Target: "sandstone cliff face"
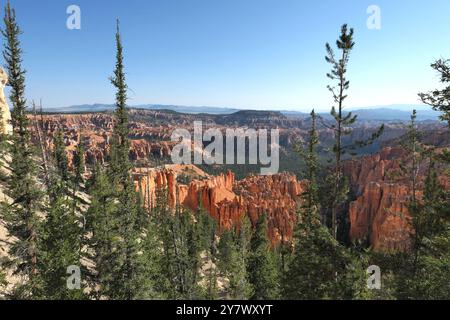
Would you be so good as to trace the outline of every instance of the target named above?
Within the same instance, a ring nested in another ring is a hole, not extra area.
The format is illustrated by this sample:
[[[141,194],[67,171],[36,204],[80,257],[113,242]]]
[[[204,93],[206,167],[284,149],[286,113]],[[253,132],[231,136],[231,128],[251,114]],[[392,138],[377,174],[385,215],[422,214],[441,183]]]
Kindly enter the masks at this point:
[[[411,245],[411,236],[412,232],[411,223],[411,218],[408,212],[408,204],[410,200],[410,191],[407,186],[390,183],[380,182],[370,182],[365,187],[363,194],[350,204],[349,212],[351,225],[350,236],[351,241],[367,239],[375,250],[389,251],[394,250],[408,250]]]
[[[293,231],[297,215],[297,200],[305,188],[304,182],[299,182],[294,175],[284,173],[270,176],[251,176],[241,181],[236,185],[235,190],[243,199],[247,214],[254,225],[261,214],[266,213],[268,217],[269,236],[273,243],[284,242],[288,242],[292,239]]]
[[[408,211],[408,206],[411,200],[412,190],[409,182],[400,169],[401,162],[405,161],[407,154],[405,150],[399,147],[386,147],[380,153],[355,160],[344,162],[344,172],[349,177],[352,191],[357,199],[350,204],[349,213],[351,226],[350,233],[350,239],[354,241],[367,239],[375,250],[388,251],[408,250],[411,246],[411,236],[414,232],[411,225],[411,217]],[[418,182],[418,190],[416,195],[419,200],[422,196],[423,183],[427,168],[425,164],[419,167]],[[443,177],[438,178],[445,189],[450,187],[450,183]]]
[[[177,203],[185,207],[195,211],[203,207],[217,222],[221,229],[227,229],[239,223],[246,214],[254,225],[264,212],[268,215],[269,236],[273,244],[283,241],[289,241],[292,237],[294,224],[296,220],[296,200],[304,188],[302,183],[298,182],[295,176],[283,173],[271,176],[252,176],[237,182],[232,171],[218,176],[210,176],[204,173],[202,180],[193,180],[188,185],[177,183],[177,176],[191,166],[167,166],[162,169],[134,169],[136,187],[143,195],[147,206],[154,207],[156,199],[157,188],[167,188],[169,205],[172,209]]]

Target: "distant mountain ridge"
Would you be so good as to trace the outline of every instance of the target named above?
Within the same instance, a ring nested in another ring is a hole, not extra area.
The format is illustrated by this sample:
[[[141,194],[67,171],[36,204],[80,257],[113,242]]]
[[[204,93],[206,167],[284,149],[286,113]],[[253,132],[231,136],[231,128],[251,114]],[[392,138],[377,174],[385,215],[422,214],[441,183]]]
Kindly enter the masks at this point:
[[[431,107],[424,105],[390,105],[386,106],[377,106],[354,109],[351,108],[345,109],[358,115],[358,119],[362,121],[409,121],[413,109],[417,109],[417,121],[427,121],[425,120],[435,121],[439,120],[440,113],[431,109]],[[222,107],[196,106],[162,105],[160,104],[138,105],[130,106],[130,108],[154,110],[168,110],[180,113],[189,114],[231,115],[237,113],[265,111],[261,114],[269,114],[272,112],[284,115],[288,118],[296,118],[305,119],[309,117],[309,113],[292,110],[269,110],[241,109]],[[68,113],[73,112],[101,112],[113,110],[116,107],[112,104],[91,104],[77,105],[68,107],[56,108],[49,108],[44,111],[53,113],[56,112]],[[328,112],[321,112],[318,114],[327,119],[331,117]]]
[[[386,108],[378,108],[376,109],[367,109],[349,110],[354,114],[358,115],[358,120],[365,121],[382,121],[391,122],[402,121],[400,122],[409,121],[411,118],[413,108],[409,111],[398,110],[394,109]],[[432,110],[421,110],[417,110],[417,121],[438,121],[439,119],[440,113],[436,111]],[[331,118],[332,115],[320,113],[325,118]]]
[[[141,109],[160,110],[168,110],[177,112],[181,113],[192,114],[198,114],[202,113],[211,114],[229,114],[237,112],[243,109],[225,108],[218,107],[198,106],[189,106],[167,105],[156,104],[156,105],[151,104],[149,105],[138,105],[128,106],[131,108]],[[76,105],[67,107],[57,108],[49,108],[44,111],[50,112],[97,112],[113,110],[116,107],[112,104],[102,104],[96,103],[94,104],[90,104]]]

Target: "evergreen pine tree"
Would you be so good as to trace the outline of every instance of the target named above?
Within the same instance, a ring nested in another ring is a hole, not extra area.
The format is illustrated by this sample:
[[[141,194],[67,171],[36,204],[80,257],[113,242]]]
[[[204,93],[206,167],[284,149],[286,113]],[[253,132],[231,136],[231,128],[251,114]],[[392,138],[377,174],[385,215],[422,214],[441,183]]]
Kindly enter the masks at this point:
[[[69,178],[68,160],[65,146],[64,137],[62,130],[58,130],[55,136],[54,141],[54,156],[58,175],[60,176],[62,180],[67,182]]]
[[[239,227],[232,230],[226,231],[222,234],[219,244],[218,265],[220,270],[224,277],[228,279],[229,285],[226,292],[227,294],[227,298],[234,300],[246,300],[251,298],[253,294],[253,288],[249,281],[249,277],[247,269],[250,248],[249,246],[251,231],[250,223],[246,217],[244,217]]]
[[[307,178],[308,183],[306,191],[302,195],[303,204],[303,208],[309,213],[313,212],[317,213],[318,205],[318,192],[317,175],[319,167],[317,151],[316,150],[318,143],[319,143],[317,131],[317,116],[314,110],[312,110],[311,114],[311,127],[309,133],[309,139],[307,147],[304,150],[300,145],[295,145],[295,149],[296,151],[304,161],[306,169],[303,175]]]
[[[157,188],[155,202],[151,210],[150,216],[156,232],[158,241],[160,242],[161,259],[159,261],[161,272],[159,279],[159,286],[167,299],[175,299],[180,298],[179,290],[181,281],[178,281],[180,266],[179,266],[176,254],[178,248],[173,245],[177,243],[172,235],[172,212],[168,205],[168,198],[167,189]]]
[[[244,216],[241,221],[238,232],[238,236],[236,241],[238,250],[239,250],[234,266],[234,274],[230,280],[230,284],[232,296],[237,298],[247,299],[253,295],[254,289],[250,282],[250,277],[248,268],[248,264],[251,254],[250,241],[251,243],[252,229],[250,219],[246,216]]]
[[[86,223],[85,227],[87,234],[87,242],[89,249],[87,257],[94,262],[94,270],[90,270],[88,281],[89,285],[93,290],[91,293],[92,298],[103,299],[113,296],[114,271],[114,260],[116,243],[118,239],[116,235],[117,231],[117,222],[114,218],[115,200],[111,190],[109,179],[103,168],[97,165],[94,178],[90,189],[91,203],[86,215]]]
[[[41,194],[36,185],[37,168],[33,156],[33,150],[30,140],[30,136],[28,128],[29,123],[26,110],[25,87],[25,71],[22,67],[22,51],[19,38],[21,31],[17,23],[15,12],[8,1],[5,8],[4,27],[1,32],[5,40],[3,55],[5,61],[11,89],[9,97],[13,107],[12,115],[13,135],[13,143],[11,147],[11,174],[8,181],[8,189],[13,200],[12,205],[5,205],[2,211],[2,217],[5,221],[9,234],[18,239],[11,245],[9,253],[12,258],[11,264],[15,274],[22,277],[26,283],[19,283],[14,294],[19,298],[32,298],[37,291],[39,286],[37,282],[38,270],[38,248],[37,248],[39,221],[37,214],[40,207]]]
[[[41,288],[40,297],[44,299],[68,300],[79,299],[83,297],[83,293],[82,288],[78,289],[72,289],[67,287],[67,280],[68,276],[67,271],[68,267],[76,266],[81,269],[81,249],[82,233],[80,217],[80,212],[77,211],[77,200],[74,194],[70,190],[68,166],[68,161],[62,131],[58,131],[54,140],[54,154],[53,161],[55,169],[51,176],[51,181],[48,192],[48,204],[46,208],[46,216],[42,224],[41,235],[38,244],[41,258],[39,262],[39,278],[42,284]]]
[[[337,111],[335,106],[332,107],[331,114],[335,120],[336,124],[332,128],[335,133],[335,137],[336,141],[333,150],[335,157],[335,164],[332,175],[332,187],[331,218],[331,227],[333,237],[337,239],[338,226],[337,223],[337,215],[343,202],[346,201],[348,190],[343,177],[341,165],[342,156],[343,152],[342,139],[346,132],[345,127],[356,122],[356,117],[350,112],[346,115],[343,113],[344,101],[347,97],[346,92],[349,88],[349,82],[346,77],[348,63],[351,51],[354,47],[353,34],[353,29],[348,30],[347,25],[344,24],[341,29],[341,34],[336,43],[337,47],[341,52],[341,56],[337,59],[334,52],[329,43],[326,44],[327,55],[325,60],[332,65],[332,71],[326,75],[329,79],[338,81],[337,88],[328,86],[329,91],[332,93],[334,102],[337,104]]]
[[[250,248],[251,252],[248,261],[248,269],[250,283],[252,284],[254,291],[252,298],[254,300],[267,300],[279,298],[280,291],[279,288],[280,285],[279,272],[274,251],[270,247],[267,232],[267,214],[262,214],[258,220],[250,242]]]
[[[409,155],[406,160],[402,161],[400,165],[401,169],[408,177],[410,181],[411,189],[411,202],[412,210],[415,210],[417,205],[417,198],[419,170],[420,165],[423,160],[424,150],[423,146],[420,141],[422,137],[421,132],[417,128],[417,111],[413,110],[410,123],[408,126],[407,135],[406,133],[405,138],[401,143],[402,147],[408,151]]]
[[[416,125],[416,112],[414,109],[406,139],[403,145],[410,155],[406,164],[402,165],[402,169],[409,177],[411,188],[411,198],[409,206],[409,212],[412,218],[413,232],[411,236],[413,243],[411,253],[399,253],[390,259],[398,262],[395,271],[397,275],[396,284],[396,296],[400,299],[449,299],[450,286],[447,280],[450,257],[450,217],[449,213],[450,193],[441,186],[437,177],[438,167],[437,162],[442,161],[446,162],[445,154],[435,152],[434,148],[421,143],[421,134]],[[423,197],[418,197],[419,171],[424,164],[428,166],[424,187]]]
[[[330,236],[325,227],[320,224],[317,197],[317,171],[318,165],[317,160],[316,147],[318,143],[316,124],[316,115],[313,109],[311,113],[311,128],[309,132],[309,139],[306,150],[297,145],[296,149],[299,154],[304,160],[306,167],[305,175],[308,179],[307,188],[302,195],[297,225],[295,229],[294,240],[294,250],[292,259],[289,265],[289,270],[283,275],[283,285],[284,295],[291,299],[318,299],[325,298],[330,296],[335,283],[335,276],[334,263],[327,260],[333,257],[328,255],[333,252],[334,256],[339,249],[339,245]],[[318,251],[327,249],[327,251]]]
[[[334,86],[327,86],[330,92],[336,105],[332,107],[331,114],[334,120],[334,124],[329,128],[333,130],[335,138],[335,143],[333,147],[334,159],[332,170],[327,178],[328,189],[324,192],[327,205],[325,209],[331,213],[331,230],[334,238],[338,240],[338,215],[342,210],[345,203],[348,199],[349,188],[347,180],[342,171],[342,164],[343,156],[350,151],[358,147],[366,146],[373,143],[383,132],[385,126],[381,126],[369,139],[355,142],[349,145],[344,145],[343,138],[351,133],[349,126],[356,122],[357,116],[352,114],[352,112],[344,113],[344,104],[350,84],[347,78],[347,71],[350,55],[355,43],[353,40],[353,29],[344,24],[341,28],[341,33],[336,43],[337,48],[341,54],[337,56],[329,43],[325,44],[327,53],[325,59],[332,67],[331,73],[326,74],[328,78],[338,83]]]
[[[150,265],[154,262],[142,259],[143,242],[142,238],[146,231],[145,227],[146,213],[132,182],[130,181],[119,194],[114,214],[114,218],[117,222],[117,239],[113,263],[114,269],[113,295],[110,298],[117,299],[124,299],[129,300],[141,298],[147,295],[149,285],[147,281],[150,276],[146,271],[151,269]]]
[[[419,96],[423,103],[432,106],[434,110],[440,111],[442,112],[441,119],[448,122],[450,127],[450,60],[446,59],[440,59],[431,64],[431,67],[439,73],[440,77],[440,82],[447,86],[441,90],[437,89],[427,93],[420,93]]]
[[[215,300],[218,296],[218,278],[219,274],[218,261],[218,250],[216,241],[217,225],[215,220],[204,210],[200,209],[196,216],[196,221],[193,227],[193,235],[198,234],[195,237],[199,239],[200,243],[200,252],[204,254],[204,259],[200,259],[199,263],[199,267],[202,268],[203,278],[200,282],[203,284],[205,293],[204,296],[206,300]]]
[[[420,213],[420,205],[417,196],[418,188],[419,168],[423,161],[424,149],[420,141],[421,137],[421,134],[417,128],[416,118],[417,120],[417,111],[413,110],[410,123],[408,126],[408,130],[405,136],[405,140],[401,141],[401,145],[408,151],[409,155],[400,165],[400,167],[403,172],[408,178],[410,182],[410,186],[411,190],[410,195],[411,200],[409,204],[409,210],[411,215],[413,216],[413,227],[419,227],[414,225],[418,221],[414,217],[419,217]],[[413,253],[414,257],[412,265],[413,270],[417,269],[418,256],[421,243],[420,230],[419,233],[415,232],[412,236],[413,240]]]
[[[321,224],[319,215],[320,209],[318,201],[317,173],[318,167],[318,159],[316,151],[318,140],[316,125],[316,115],[313,109],[311,113],[311,126],[308,143],[305,149],[299,146],[296,148],[306,165],[305,175],[308,179],[308,184],[300,199],[300,206],[294,236],[294,250],[287,270],[283,275],[282,281],[283,289],[283,295],[289,299],[337,299],[341,298],[347,299],[362,296],[362,285],[365,274],[361,273],[365,268],[357,262],[359,257],[354,257],[351,252],[341,245],[331,236],[326,227]]]
[[[145,228],[145,232],[142,241],[142,250],[143,254],[139,257],[142,261],[141,265],[145,266],[146,268],[142,270],[142,274],[147,275],[141,281],[145,281],[141,296],[137,298],[144,299],[163,299],[167,298],[166,290],[167,288],[167,282],[163,275],[164,271],[162,268],[163,252],[161,245],[156,222],[150,209],[147,209],[146,212],[144,224]],[[141,208],[144,208],[143,203]]]
[[[128,122],[128,116],[126,107],[127,97],[127,86],[125,76],[123,58],[123,47],[119,27],[119,21],[117,21],[116,42],[116,63],[114,72],[114,76],[109,79],[116,89],[116,106],[114,127],[111,146],[109,169],[109,175],[114,185],[122,187],[129,183],[130,177],[130,170],[132,166],[129,159],[129,150],[130,146],[128,137],[129,133]]]
[[[119,24],[117,20],[116,45],[116,66],[111,82],[116,89],[116,108],[110,158],[107,174],[108,182],[106,182],[102,172],[96,172],[97,178],[94,187],[92,204],[89,213],[90,224],[92,231],[93,250],[95,255],[97,278],[100,288],[98,295],[113,299],[121,299],[128,300],[144,298],[150,298],[151,292],[149,280],[152,276],[147,273],[154,269],[150,264],[155,263],[142,258],[149,254],[143,252],[144,245],[149,243],[142,238],[149,234],[146,229],[147,217],[140,197],[136,190],[130,171],[132,165],[129,159],[128,120],[126,105],[127,95],[123,59],[123,50],[119,28]]]
[[[198,299],[204,296],[200,283],[201,253],[205,249],[198,223],[195,222],[194,215],[188,210],[182,211],[178,204],[175,209],[169,208],[167,198],[167,190],[161,189],[157,191],[156,204],[152,211],[152,215],[157,223],[157,232],[162,244],[162,248],[163,256],[161,260],[162,275],[165,280],[165,291],[168,299]]]
[[[132,165],[129,159],[129,138],[128,117],[126,108],[127,92],[123,60],[123,49],[119,27],[119,21],[117,21],[116,44],[116,67],[111,82],[116,89],[116,104],[115,121],[111,149],[111,157],[109,165],[109,177],[117,197],[116,209],[114,214],[117,221],[117,236],[119,240],[117,244],[114,264],[116,269],[113,275],[115,278],[112,298],[126,299],[130,300],[145,296],[148,289],[148,277],[147,270],[151,270],[148,265],[153,261],[143,261],[142,256],[142,237],[145,232],[146,213],[143,209],[140,197],[136,191],[130,172]]]
[[[85,161],[84,152],[85,154],[83,143],[81,137],[80,140],[77,146],[73,161],[75,177],[74,181],[76,186],[80,185],[79,184],[84,182],[85,166]]]
[[[40,278],[42,282],[42,288],[40,294],[43,299],[60,300],[68,300],[83,299],[82,287],[79,289],[69,289],[67,286],[68,275],[67,271],[69,267],[73,266],[81,268],[80,255],[81,228],[79,220],[72,210],[74,200],[66,195],[59,194],[56,198],[52,200],[47,211],[47,215],[42,232],[42,238],[39,244],[41,251],[41,260],[39,261],[40,273]]]
[[[233,252],[235,240],[236,235],[234,233],[234,229],[229,230],[224,230],[220,236],[218,247],[218,265],[221,271],[226,277],[230,272],[230,267],[232,259]]]
[[[289,299],[337,299],[342,298],[349,299],[353,298],[353,294],[343,295],[339,287],[339,283],[343,280],[352,261],[348,252],[331,236],[326,228],[322,226],[316,217],[308,217],[308,215],[304,215],[298,224],[296,230],[294,243],[295,247],[292,259],[283,278],[283,296]]]
[[[402,297],[425,299],[449,299],[450,285],[448,279],[450,260],[450,191],[441,186],[437,178],[438,174],[450,178],[449,170],[438,170],[438,165],[443,164],[445,169],[450,163],[450,152],[447,148],[439,152],[429,153],[427,157],[429,161],[427,178],[425,182],[424,199],[420,207],[421,214],[413,216],[414,227],[418,229],[418,237],[422,237],[417,258],[418,267],[415,274],[414,294],[407,294]],[[430,66],[440,74],[440,82],[448,86],[441,90],[437,89],[427,93],[420,93],[419,95],[423,103],[430,105],[435,109],[442,112],[441,119],[448,122],[450,128],[450,88],[448,84],[450,80],[450,71],[449,60],[439,59]],[[408,282],[403,286],[408,289]]]

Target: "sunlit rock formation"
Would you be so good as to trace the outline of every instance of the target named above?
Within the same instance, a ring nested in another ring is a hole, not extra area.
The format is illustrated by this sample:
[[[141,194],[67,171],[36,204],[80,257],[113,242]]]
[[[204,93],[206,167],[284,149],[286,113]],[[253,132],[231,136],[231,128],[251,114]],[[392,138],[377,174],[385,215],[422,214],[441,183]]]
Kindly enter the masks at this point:
[[[254,225],[262,214],[266,213],[268,217],[268,228],[269,236],[273,244],[291,240],[296,219],[297,199],[304,189],[303,183],[297,181],[296,176],[284,173],[270,176],[251,176],[237,182],[234,175],[231,171],[217,176],[210,176],[193,166],[184,166],[174,165],[159,169],[148,169],[140,168],[134,170],[136,187],[142,194],[145,200],[145,204],[150,207],[155,206],[157,189],[166,189],[169,206],[173,208],[178,204],[186,208],[196,211],[202,208],[217,221],[221,229],[227,229],[239,223],[246,214]],[[177,178],[188,171],[194,172],[198,178],[187,184],[179,183]]]
[[[8,82],[8,76],[3,68],[0,67],[0,133],[3,134],[11,134],[13,129],[12,127],[11,120],[11,115],[9,107],[4,93],[4,89],[5,87]]]

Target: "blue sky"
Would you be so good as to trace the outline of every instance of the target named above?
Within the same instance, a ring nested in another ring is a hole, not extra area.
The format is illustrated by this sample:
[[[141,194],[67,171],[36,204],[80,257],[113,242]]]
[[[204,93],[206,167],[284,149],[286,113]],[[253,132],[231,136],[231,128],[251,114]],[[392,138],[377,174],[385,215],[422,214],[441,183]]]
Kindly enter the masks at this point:
[[[130,94],[130,104],[168,104],[266,109],[284,109],[307,110],[313,107],[320,109],[328,108],[333,102],[326,87],[329,82],[326,77],[329,67],[324,59],[326,42],[334,43],[342,24],[346,23],[355,28],[356,45],[350,62],[349,75],[351,86],[347,103],[351,107],[394,104],[418,104],[417,93],[437,86],[438,78],[428,65],[439,57],[450,57],[450,0],[421,1],[415,0],[367,0],[339,1],[329,0],[313,1],[287,0],[98,0],[11,0],[23,32],[24,64],[27,70],[27,99],[42,99],[46,107],[60,107],[78,104],[111,103],[114,98],[114,90],[108,80],[114,66],[115,50],[114,46],[115,18],[120,18],[125,51],[125,62]],[[68,30],[66,9],[71,3],[81,7],[81,30]],[[381,30],[369,30],[366,25],[368,5],[377,4],[381,10]]]

